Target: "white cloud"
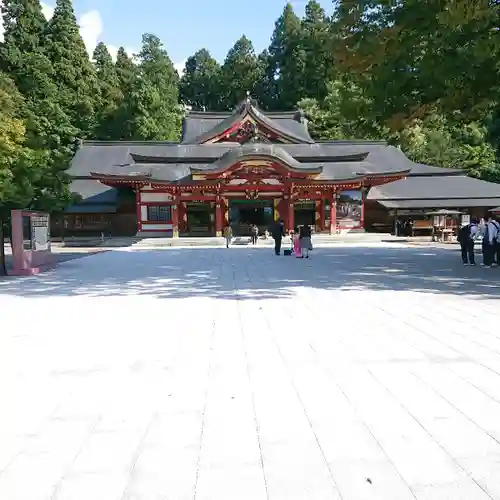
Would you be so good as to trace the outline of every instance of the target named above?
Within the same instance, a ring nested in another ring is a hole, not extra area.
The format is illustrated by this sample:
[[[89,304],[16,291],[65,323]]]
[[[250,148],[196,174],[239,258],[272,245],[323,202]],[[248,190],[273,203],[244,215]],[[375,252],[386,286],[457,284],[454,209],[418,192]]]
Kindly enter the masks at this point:
[[[186,64],[186,60],[176,63],[174,63],[174,66],[178,73],[181,78],[184,73],[185,65]]]
[[[54,11],[54,7],[47,4],[43,2],[41,2],[42,11],[46,19],[49,20],[52,18]]]
[[[103,22],[100,13],[96,10],[92,10],[85,13],[79,18],[80,32],[88,52],[91,56],[99,40],[103,30]]]

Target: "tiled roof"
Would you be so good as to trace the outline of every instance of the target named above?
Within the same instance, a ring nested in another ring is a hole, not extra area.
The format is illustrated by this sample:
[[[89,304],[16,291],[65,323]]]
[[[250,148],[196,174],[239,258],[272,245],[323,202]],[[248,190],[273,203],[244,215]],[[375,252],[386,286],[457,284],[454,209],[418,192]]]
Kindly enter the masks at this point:
[[[278,113],[265,113],[258,108],[255,103],[250,100],[245,100],[231,113],[195,112],[188,113],[183,122],[182,138],[181,142],[184,144],[200,144],[224,132],[240,121],[248,114],[268,128],[289,139],[299,143],[312,143],[314,142],[309,133],[305,122],[302,118],[300,112]]]
[[[444,176],[410,177],[372,188],[369,193],[368,199],[380,201],[387,200],[424,200],[429,199],[436,200],[440,199],[445,200],[456,199],[454,200],[475,199],[500,199],[500,184],[492,183],[462,175],[460,176]],[[496,206],[497,203],[491,202],[488,206]]]

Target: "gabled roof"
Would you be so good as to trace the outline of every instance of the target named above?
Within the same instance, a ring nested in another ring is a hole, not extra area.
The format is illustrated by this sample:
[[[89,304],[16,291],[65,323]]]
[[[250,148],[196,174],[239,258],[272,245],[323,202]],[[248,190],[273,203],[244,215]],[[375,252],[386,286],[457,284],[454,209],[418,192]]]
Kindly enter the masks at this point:
[[[483,206],[487,207],[496,206],[500,201],[500,184],[492,183],[465,176],[451,175],[453,176],[421,177],[410,177],[372,188],[369,193],[367,199],[377,201],[388,208],[447,208]]]
[[[189,112],[183,120],[182,137],[181,144],[202,144],[218,136],[228,130],[248,116],[252,117],[256,122],[275,132],[276,134],[296,143],[315,143],[308,131],[306,123],[300,111],[287,113],[265,113],[258,108],[255,102],[248,98],[230,113],[196,112]]]

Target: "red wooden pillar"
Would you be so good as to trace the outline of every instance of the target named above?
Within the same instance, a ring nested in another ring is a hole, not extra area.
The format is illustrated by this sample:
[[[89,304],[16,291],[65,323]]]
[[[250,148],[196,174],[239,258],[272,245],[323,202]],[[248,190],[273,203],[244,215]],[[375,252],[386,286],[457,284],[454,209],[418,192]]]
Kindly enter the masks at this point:
[[[289,202],[288,207],[288,215],[287,222],[288,228],[287,226],[288,231],[293,231],[294,229],[294,203],[292,198],[290,197],[288,201]]]
[[[186,225],[187,227],[187,214],[186,203],[184,202],[179,202],[177,206],[178,208],[178,217],[179,229],[179,233],[185,233],[187,230]]]
[[[364,224],[365,204],[366,190],[363,186],[361,189],[362,199],[361,213],[360,222],[360,226],[363,230],[364,228]]]
[[[142,220],[141,199],[141,188],[138,184],[135,189],[136,191],[136,206],[137,228],[137,232],[141,232],[142,230]]]
[[[229,204],[227,198],[222,197],[221,200],[221,208],[223,216],[223,228],[229,225]]]
[[[223,226],[223,216],[221,203],[221,199],[218,195],[216,200],[215,215],[215,222],[216,236],[222,236]]]
[[[320,200],[316,200],[315,205],[316,211],[315,215],[315,219],[316,231],[320,232],[324,230],[325,219],[324,214],[324,200],[322,199]]]
[[[179,236],[179,211],[178,204],[179,200],[176,196],[174,203],[171,207],[172,211],[172,237],[174,238],[178,238]]]
[[[336,192],[335,190],[332,194],[331,198],[330,207],[330,234],[336,234],[337,223],[336,220],[336,203],[337,199]]]

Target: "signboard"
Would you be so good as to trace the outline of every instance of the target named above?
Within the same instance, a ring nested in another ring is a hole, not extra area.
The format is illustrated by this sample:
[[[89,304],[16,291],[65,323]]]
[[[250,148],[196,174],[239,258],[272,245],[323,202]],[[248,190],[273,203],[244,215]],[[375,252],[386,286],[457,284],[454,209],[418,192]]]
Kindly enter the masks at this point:
[[[363,196],[361,190],[346,190],[340,192],[340,195],[337,201],[336,210],[337,225],[343,228],[352,228],[361,226],[361,221]]]
[[[49,215],[31,215],[31,233],[32,249],[36,251],[44,251],[49,250],[50,246],[49,219]]]

